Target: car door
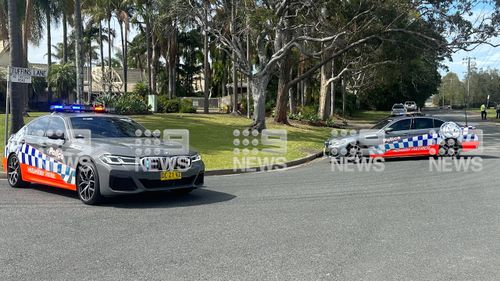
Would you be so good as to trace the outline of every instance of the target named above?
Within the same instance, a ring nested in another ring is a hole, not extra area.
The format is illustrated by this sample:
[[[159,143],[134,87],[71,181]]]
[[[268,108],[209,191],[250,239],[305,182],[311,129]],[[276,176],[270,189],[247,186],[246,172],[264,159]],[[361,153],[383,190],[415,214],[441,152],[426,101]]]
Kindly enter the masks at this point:
[[[64,155],[64,147],[66,143],[67,137],[67,132],[66,128],[65,123],[62,117],[56,116],[52,116],[50,119],[46,134],[45,145],[46,150],[45,151],[46,154],[55,160],[59,162],[65,162]]]
[[[409,136],[410,138],[415,137],[427,135],[431,133],[434,129],[434,120],[433,118],[423,117],[417,117],[413,119],[413,120],[410,131],[409,132]]]
[[[27,126],[26,131],[24,138],[20,140],[20,142],[30,146],[39,151],[41,151],[44,149],[45,141],[45,136],[50,118],[50,116],[44,116],[34,120]]]
[[[400,119],[395,121],[391,124],[388,125],[385,129],[385,135],[384,142],[386,143],[390,143],[394,142],[401,141],[404,139],[408,138],[408,134],[411,126],[412,120],[411,118],[403,118],[405,119]]]
[[[51,163],[48,164],[47,168],[52,174],[53,180],[51,181],[51,185],[72,190],[76,189],[74,182],[75,168],[78,161],[78,154],[79,150],[76,150],[74,146],[71,145],[70,137],[68,133],[68,127],[64,119],[60,116],[52,116],[50,119],[46,134],[45,152],[47,156],[51,158]]]

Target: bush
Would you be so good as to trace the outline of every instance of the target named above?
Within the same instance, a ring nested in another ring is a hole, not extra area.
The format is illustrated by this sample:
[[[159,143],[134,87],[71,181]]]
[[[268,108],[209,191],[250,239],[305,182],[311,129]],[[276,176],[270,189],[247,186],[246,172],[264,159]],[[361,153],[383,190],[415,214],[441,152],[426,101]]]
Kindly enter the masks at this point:
[[[320,120],[318,116],[316,108],[312,106],[305,106],[301,108],[299,108],[297,113],[291,113],[287,116],[291,120],[303,121],[306,121],[310,123],[316,123]]]
[[[175,113],[179,112],[180,108],[180,99],[177,98],[173,99],[169,99],[165,96],[159,96],[158,101],[158,112],[165,113]]]
[[[179,112],[182,113],[196,113],[196,108],[194,108],[193,104],[191,99],[181,99],[180,104]]]
[[[97,96],[95,100],[96,104],[103,105],[106,107],[111,108],[113,108],[116,101],[118,97],[117,95],[110,93],[101,93],[101,94]]]
[[[147,98],[147,96],[151,94],[149,89],[147,85],[145,83],[141,82],[140,82],[135,85],[135,86],[132,93],[143,97],[146,98]]]
[[[114,105],[115,112],[122,115],[141,114],[145,114],[149,113],[149,106],[146,101],[142,96],[136,94],[130,93],[132,94],[125,94],[120,96],[115,100]]]

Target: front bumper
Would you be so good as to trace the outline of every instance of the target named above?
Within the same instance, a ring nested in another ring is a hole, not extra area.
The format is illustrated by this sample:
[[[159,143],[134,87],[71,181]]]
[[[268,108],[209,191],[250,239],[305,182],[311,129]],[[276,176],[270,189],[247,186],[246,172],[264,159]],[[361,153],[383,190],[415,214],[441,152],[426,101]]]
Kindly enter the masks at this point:
[[[160,171],[145,171],[133,165],[110,165],[99,161],[96,164],[99,176],[100,184],[100,191],[103,196],[110,196],[122,194],[133,194],[151,191],[165,191],[184,188],[201,188],[204,184],[204,163],[200,161],[193,162],[191,167],[186,171],[182,172],[182,178],[177,180],[160,181]]]

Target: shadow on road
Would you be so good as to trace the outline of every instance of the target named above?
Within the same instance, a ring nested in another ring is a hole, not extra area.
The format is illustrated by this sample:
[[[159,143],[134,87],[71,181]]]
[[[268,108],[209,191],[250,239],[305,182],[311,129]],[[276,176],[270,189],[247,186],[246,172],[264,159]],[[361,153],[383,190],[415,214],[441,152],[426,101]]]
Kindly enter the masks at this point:
[[[151,192],[134,195],[129,195],[107,198],[101,206],[106,207],[125,208],[129,209],[142,208],[164,208],[183,207],[212,204],[231,200],[237,196],[231,194],[204,189],[197,189],[189,194],[183,195],[178,195],[167,192]]]
[[[140,194],[128,195],[124,195],[115,197],[105,198],[100,207],[105,207],[126,208],[130,209],[137,208],[164,208],[185,207],[218,203],[231,200],[237,196],[231,194],[204,189],[197,189],[186,195],[179,195],[167,192],[149,192]],[[39,185],[31,185],[31,189],[53,194],[56,196],[60,196],[79,201],[76,192],[62,189]],[[84,203],[76,202],[82,204]]]

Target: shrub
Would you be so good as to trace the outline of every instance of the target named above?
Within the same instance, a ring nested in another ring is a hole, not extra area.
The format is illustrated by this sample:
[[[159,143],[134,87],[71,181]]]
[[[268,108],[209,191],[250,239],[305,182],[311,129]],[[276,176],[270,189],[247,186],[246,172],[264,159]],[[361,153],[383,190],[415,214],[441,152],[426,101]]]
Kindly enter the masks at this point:
[[[106,107],[111,108],[113,108],[116,101],[118,97],[117,95],[110,93],[101,93],[101,94],[97,96],[95,100],[96,104],[103,105]]]
[[[138,114],[145,114],[149,113],[149,106],[146,101],[143,97],[136,94],[130,93],[132,94],[125,94],[118,97],[114,103],[114,108],[117,114],[125,115]]]
[[[196,108],[194,108],[193,104],[191,99],[181,99],[180,102],[179,112],[182,113],[196,113]]]
[[[179,112],[180,108],[180,99],[177,98],[173,99],[169,99],[165,96],[160,96],[158,99],[158,112],[165,113],[175,113]]]
[[[135,86],[132,93],[143,97],[146,98],[149,94],[150,96],[150,91],[145,83],[141,82],[140,82],[135,85]]]

